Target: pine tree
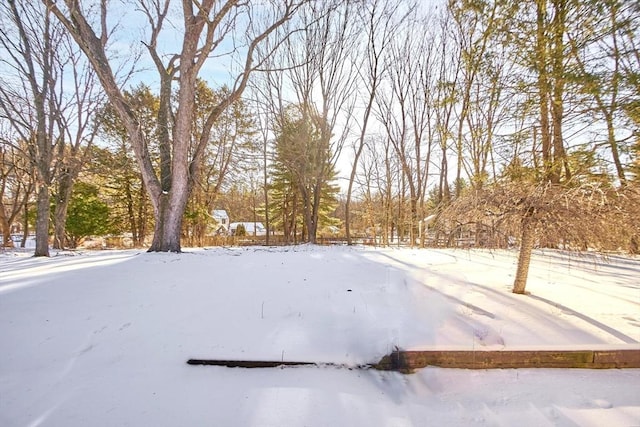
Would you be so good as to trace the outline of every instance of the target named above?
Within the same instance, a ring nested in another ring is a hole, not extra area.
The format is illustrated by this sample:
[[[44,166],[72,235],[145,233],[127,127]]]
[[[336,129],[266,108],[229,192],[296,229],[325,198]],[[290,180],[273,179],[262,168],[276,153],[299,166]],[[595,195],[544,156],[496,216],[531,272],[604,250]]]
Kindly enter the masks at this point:
[[[143,246],[147,234],[154,228],[152,207],[145,190],[142,175],[136,163],[133,151],[124,125],[112,106],[109,103],[99,115],[102,137],[109,143],[105,149],[94,149],[93,158],[89,169],[101,182],[111,207],[111,213],[114,224],[118,224],[119,231],[125,231],[131,234],[135,247]],[[160,169],[160,159],[157,153],[158,142],[156,137],[158,130],[156,117],[159,107],[159,99],[146,84],[141,84],[124,93],[127,101],[132,106],[141,125],[141,130],[151,148],[150,152],[155,154],[151,159],[156,171]]]
[[[108,233],[110,229],[109,224],[109,207],[100,197],[97,186],[79,181],[74,187],[66,219],[66,226],[67,238],[72,248],[74,248],[85,238],[89,236],[100,236]]]
[[[280,202],[285,235],[292,232],[291,225],[295,230],[295,219],[298,214],[302,215],[305,240],[314,244],[322,217],[321,212],[326,212],[337,205],[337,187],[331,184],[336,176],[335,166],[332,162],[329,140],[331,134],[323,129],[326,125],[314,111],[313,106],[295,105],[287,108],[283,113],[276,140],[274,162],[274,181],[276,185],[272,187],[274,203]],[[299,205],[301,212],[296,209]]]

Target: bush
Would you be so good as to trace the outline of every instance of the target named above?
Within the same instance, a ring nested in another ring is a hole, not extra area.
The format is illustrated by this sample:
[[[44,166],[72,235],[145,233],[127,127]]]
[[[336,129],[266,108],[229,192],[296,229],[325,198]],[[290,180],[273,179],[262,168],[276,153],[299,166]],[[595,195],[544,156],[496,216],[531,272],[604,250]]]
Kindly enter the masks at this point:
[[[246,236],[247,234],[246,229],[244,225],[242,224],[238,224],[235,231],[235,236],[241,236],[239,237]]]

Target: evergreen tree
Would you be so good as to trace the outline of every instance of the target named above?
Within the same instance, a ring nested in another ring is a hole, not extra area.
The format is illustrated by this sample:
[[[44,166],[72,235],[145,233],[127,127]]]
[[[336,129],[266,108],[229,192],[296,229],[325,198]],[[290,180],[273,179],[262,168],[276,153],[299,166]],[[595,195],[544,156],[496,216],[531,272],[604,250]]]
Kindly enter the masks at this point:
[[[68,210],[66,221],[66,226],[67,238],[72,248],[74,248],[85,238],[89,236],[99,236],[107,234],[110,230],[109,221],[109,206],[100,198],[97,186],[83,182],[79,182],[75,184]]]
[[[318,229],[322,218],[321,212],[329,210],[337,205],[338,188],[332,184],[336,177],[335,165],[331,162],[332,156],[329,140],[331,136],[321,118],[310,105],[292,105],[282,113],[275,145],[274,173],[277,190],[273,198],[288,205],[281,210],[289,215],[281,216],[286,223],[296,218],[296,202],[299,197],[305,240],[315,244]]]
[[[89,168],[95,179],[99,180],[111,207],[111,213],[114,224],[118,224],[119,231],[130,233],[136,247],[142,246],[147,235],[153,228],[153,215],[151,203],[146,194],[141,172],[137,166],[131,145],[125,128],[113,107],[109,103],[100,114],[99,118],[103,137],[109,144],[106,149],[94,149],[92,161]],[[156,117],[159,107],[159,99],[146,84],[140,84],[131,90],[125,92],[125,97],[133,108],[141,126],[141,131],[151,147],[157,147],[150,152],[157,153],[158,141],[156,137],[158,130]],[[160,169],[160,157],[156,154],[151,160],[156,170]]]
[[[300,212],[302,211],[300,203],[301,199],[298,188],[291,173],[281,168],[276,164],[271,174],[272,180],[269,190],[270,195],[269,200],[269,216],[271,220],[271,224],[274,229],[280,229],[283,233],[285,243],[297,243],[298,227],[302,228],[302,219]]]

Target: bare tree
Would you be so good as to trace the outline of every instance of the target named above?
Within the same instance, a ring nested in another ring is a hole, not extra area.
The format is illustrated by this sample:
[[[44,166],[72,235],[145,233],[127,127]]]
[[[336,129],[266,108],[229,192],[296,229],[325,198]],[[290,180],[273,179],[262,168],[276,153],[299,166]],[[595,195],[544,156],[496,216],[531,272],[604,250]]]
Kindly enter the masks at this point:
[[[108,97],[127,129],[154,210],[155,224],[154,237],[149,251],[179,252],[183,215],[190,192],[199,173],[200,160],[209,141],[210,130],[216,120],[235,100],[239,99],[247,85],[250,75],[261,64],[254,62],[254,54],[258,46],[272,35],[297,12],[304,0],[269,1],[259,5],[233,0],[223,2],[182,0],[180,21],[167,25],[170,1],[136,1],[137,6],[147,19],[149,37],[145,45],[160,77],[159,141],[161,162],[159,176],[154,169],[146,140],[140,130],[138,121],[113,74],[114,65],[106,49],[109,33],[106,0],[101,0],[97,28],[93,27],[87,14],[89,9],[76,0],[65,0],[63,4],[52,0],[42,0],[73,37],[93,66]],[[205,63],[213,56],[225,52],[225,43],[240,43],[244,39],[244,45],[234,51],[241,54],[238,74],[227,96],[223,97],[205,120],[199,139],[192,148],[191,139],[195,106],[195,90],[198,77]],[[172,26],[179,28],[182,35],[180,53],[170,54],[165,63],[158,41],[163,31]],[[174,81],[178,85],[175,95],[171,95]]]
[[[616,250],[626,248],[633,252],[632,237],[638,233],[639,227],[634,218],[638,213],[640,198],[637,186],[617,188],[592,183],[578,184],[572,182],[563,184],[539,183],[532,181],[522,181],[514,182],[502,181],[489,185],[485,188],[468,191],[452,203],[442,214],[442,224],[448,223],[449,228],[458,224],[484,224],[493,228],[495,232],[505,236],[520,236],[519,242],[520,248],[512,292],[520,294],[525,293],[532,251],[538,244],[551,236],[562,244],[562,248],[570,250]]]
[[[15,246],[11,234],[13,224],[26,209],[34,187],[34,180],[31,174],[32,169],[29,165],[28,159],[23,150],[25,150],[24,143],[20,144],[11,140],[11,136],[12,132],[7,132],[8,136],[3,133],[0,142],[0,223],[2,234],[2,242],[0,246],[9,247]]]
[[[361,193],[362,203],[362,211],[358,214],[364,218],[365,230],[368,237],[373,237],[375,242],[387,246],[393,241],[394,237],[399,237],[401,228],[399,212],[393,208],[397,207],[401,210],[401,189],[399,185],[403,175],[401,163],[390,140],[384,135],[375,135],[368,138],[361,156],[356,182]]]
[[[260,137],[262,144],[262,181],[264,197],[265,215],[265,225],[267,229],[266,243],[269,244],[272,234],[276,228],[281,228],[285,243],[297,243],[298,236],[297,221],[300,202],[299,192],[288,173],[281,173],[275,166],[277,155],[277,137],[287,119],[286,115],[287,107],[293,101],[287,98],[286,93],[292,92],[287,76],[291,69],[303,64],[291,64],[291,53],[289,49],[284,49],[274,52],[268,41],[259,48],[257,54],[263,66],[260,73],[256,73],[251,83],[252,100],[257,117],[260,123]],[[285,32],[290,30],[286,27],[279,30]]]
[[[588,14],[589,19],[584,19],[590,24],[568,29],[567,34],[571,53],[570,57],[575,61],[578,84],[586,95],[585,101],[593,104],[592,110],[597,122],[604,122],[605,132],[599,139],[602,145],[608,146],[616,176],[623,186],[627,181],[624,160],[624,154],[633,138],[633,120],[629,123],[625,123],[625,110],[635,110],[640,87],[637,83],[633,85],[635,72],[628,67],[636,69],[640,64],[640,57],[633,43],[639,41],[633,30],[640,21],[638,14],[638,5],[620,0],[611,0],[585,6],[583,14]]]
[[[402,2],[395,0],[371,0],[363,3],[358,12],[358,22],[362,24],[365,29],[361,34],[360,41],[363,45],[363,49],[354,49],[353,62],[364,63],[364,68],[357,67],[359,83],[358,91],[362,93],[365,103],[363,107],[362,117],[359,123],[359,134],[358,139],[354,146],[354,153],[347,191],[345,209],[345,231],[348,244],[352,244],[351,233],[351,199],[359,161],[364,149],[371,115],[378,90],[386,68],[384,58],[385,52],[402,23],[411,11],[415,10],[415,5],[407,7],[408,11],[403,12]]]
[[[357,29],[352,18],[356,10],[350,2],[336,2],[321,6],[311,3],[300,13],[301,27],[306,29],[287,39],[288,67],[285,77],[295,94],[295,102],[301,109],[302,116],[315,122],[313,126],[319,133],[319,142],[316,146],[317,152],[311,153],[316,159],[322,157],[326,148],[330,157],[328,161],[319,163],[308,183],[301,187],[301,192],[308,242],[315,243],[321,204],[324,188],[334,179],[333,172],[338,158],[349,135],[350,124],[355,101],[355,66],[350,60],[350,48],[354,42]]]
[[[259,130],[259,138],[261,143],[262,171],[262,189],[264,196],[265,212],[264,216],[267,233],[265,243],[269,245],[272,232],[272,220],[270,212],[270,181],[269,170],[272,158],[274,138],[277,131],[278,123],[282,123],[283,119],[280,115],[284,113],[284,97],[283,93],[284,87],[283,80],[284,70],[277,65],[282,59],[282,63],[287,63],[280,56],[267,54],[264,63],[264,71],[256,74],[257,78],[253,79],[251,86],[252,102]],[[290,233],[285,233],[285,238],[289,237]],[[260,51],[259,55],[264,54]],[[287,225],[286,221],[282,224]]]
[[[11,70],[7,79],[14,79],[0,83],[0,111],[5,119],[9,121],[21,141],[25,141],[28,146],[28,157],[34,170],[37,198],[36,241],[35,256],[49,256],[50,195],[50,189],[54,177],[53,166],[56,147],[61,147],[61,140],[65,137],[60,132],[56,119],[60,112],[57,93],[59,80],[58,70],[62,64],[56,50],[63,39],[63,33],[51,18],[49,14],[36,4],[26,3],[18,4],[13,0],[2,6],[2,19],[5,24],[0,31],[0,45],[6,54],[1,62]]]
[[[437,85],[434,97],[437,107],[435,111],[435,118],[436,136],[441,153],[439,171],[439,181],[437,187],[437,204],[446,205],[451,199],[449,184],[449,157],[454,131],[454,116],[456,105],[456,89],[461,74],[460,50],[459,45],[451,39],[452,25],[450,14],[444,12],[437,18],[439,37],[436,44],[438,51]]]
[[[64,37],[58,49],[66,59],[63,69],[59,70],[60,74],[65,76],[65,82],[59,85],[65,90],[57,93],[59,98],[56,102],[59,113],[56,117],[59,131],[62,136],[56,151],[55,188],[52,192],[54,203],[53,221],[54,225],[54,235],[53,248],[58,249],[64,249],[66,245],[66,237],[65,226],[68,208],[74,184],[79,174],[88,160],[98,128],[95,118],[98,112],[104,106],[104,93],[99,89],[95,74],[78,49],[68,37]]]
[[[97,129],[93,117],[103,101],[101,93],[96,91],[95,76],[63,29],[40,4],[18,4],[11,2],[3,9],[4,17],[9,23],[1,33],[0,44],[7,54],[3,62],[10,71],[6,77],[7,81],[0,88],[0,110],[20,136],[19,140],[29,142],[29,149],[25,153],[34,167],[39,195],[36,234],[36,255],[48,255],[50,197],[53,202],[54,248],[63,248],[65,244],[65,232],[66,212],[74,182],[86,161],[86,154],[91,145]]]
[[[437,68],[438,63],[437,52],[434,42],[438,37],[430,30],[424,31],[424,27],[432,28],[433,17],[429,16],[423,19],[408,20],[402,31],[389,46],[385,60],[388,65],[388,71],[384,80],[384,90],[377,95],[375,114],[384,129],[386,137],[390,142],[402,168],[399,185],[400,193],[399,208],[400,227],[407,227],[411,246],[417,243],[420,218],[423,214],[424,198],[436,143],[435,133]],[[403,198],[408,194],[408,214],[405,219]],[[412,55],[406,55],[409,50]]]
[[[405,55],[403,46],[411,41],[411,37],[407,36],[399,40],[390,50],[386,59],[390,65],[385,93],[379,95],[376,99],[377,106],[376,111],[377,120],[383,125],[385,132],[385,141],[391,144],[392,149],[402,169],[399,180],[396,184],[399,190],[398,209],[398,219],[396,223],[400,238],[404,225],[401,219],[404,215],[404,203],[405,187],[409,185],[412,217],[417,205],[416,190],[414,175],[415,164],[421,160],[412,156],[411,150],[411,120],[409,114],[411,90],[411,80],[415,79],[416,65],[412,58]],[[410,239],[413,243],[413,234]]]
[[[489,178],[488,168],[493,150],[493,141],[510,103],[506,101],[506,89],[509,85],[507,78],[512,71],[513,64],[508,61],[508,48],[504,41],[508,32],[507,21],[502,18],[511,14],[515,7],[507,2],[493,2],[473,7],[457,2],[449,2],[449,10],[454,23],[454,39],[459,46],[461,67],[457,93],[458,104],[457,115],[456,145],[458,153],[456,175],[456,182],[461,181],[463,169],[469,179],[471,186],[482,186]],[[456,185],[456,192],[458,196],[462,186]]]

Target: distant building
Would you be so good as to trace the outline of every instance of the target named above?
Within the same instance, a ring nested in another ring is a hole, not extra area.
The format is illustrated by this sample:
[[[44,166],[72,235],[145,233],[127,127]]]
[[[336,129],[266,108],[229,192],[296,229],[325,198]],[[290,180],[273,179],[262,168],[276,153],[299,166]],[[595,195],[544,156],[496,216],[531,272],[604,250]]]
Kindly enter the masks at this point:
[[[212,217],[216,220],[217,224],[216,234],[227,234],[229,231],[230,219],[226,211],[227,210],[213,210]]]
[[[234,222],[229,225],[229,230],[231,235],[235,235],[236,230],[239,225],[243,225],[246,231],[247,236],[266,236],[266,229],[261,222]]]

